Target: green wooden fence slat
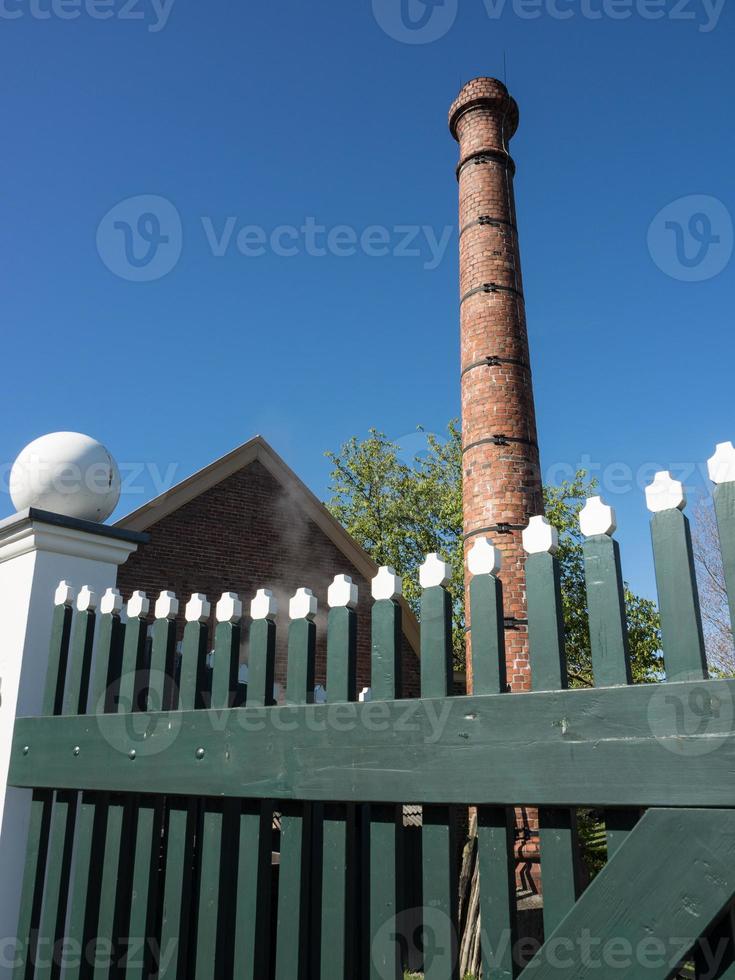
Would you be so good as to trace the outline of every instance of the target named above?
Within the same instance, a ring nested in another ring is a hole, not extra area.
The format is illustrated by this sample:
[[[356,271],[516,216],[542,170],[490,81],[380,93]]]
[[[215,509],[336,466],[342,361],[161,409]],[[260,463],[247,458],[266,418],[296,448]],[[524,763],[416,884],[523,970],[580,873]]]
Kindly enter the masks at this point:
[[[357,697],[356,681],[357,657],[356,653],[357,631],[357,619],[354,609],[343,607],[331,608],[328,617],[326,690],[329,703],[355,701]]]
[[[472,577],[470,585],[471,618],[472,628],[472,669],[473,691],[479,694],[493,694],[506,692],[507,687],[502,585],[499,579],[492,575],[480,574]]]
[[[312,810],[310,803],[286,802],[281,808],[281,835],[275,964],[275,980],[305,980],[309,961],[309,925],[311,824]],[[286,698],[290,705],[303,704],[313,700],[316,632],[312,617],[315,611],[315,602],[310,600],[310,615],[293,619],[289,626]]]
[[[230,835],[234,833],[237,813],[237,802],[230,800],[225,801],[210,799],[203,802],[202,813],[201,860],[199,872],[199,888],[195,980],[210,980],[227,974],[227,963],[231,960],[234,935],[230,926],[233,916],[234,869],[226,852]],[[239,621],[239,600],[231,596],[233,612],[231,621],[219,621],[216,627],[212,681],[211,706],[213,711],[225,710],[233,703],[238,671],[241,631]],[[218,618],[222,615],[218,604]]]
[[[513,810],[499,807],[479,807],[477,817],[477,837],[480,890],[480,916],[483,975],[488,980],[511,980],[514,974],[513,963],[513,951],[517,936],[516,884],[514,846],[515,819]]]
[[[599,687],[629,684],[632,679],[619,546],[617,540],[606,534],[597,534],[586,538],[583,545],[584,565],[588,607],[592,666],[595,685]]]
[[[97,865],[101,862],[103,841],[99,838],[107,820],[107,796],[83,791],[78,807],[73,877],[69,902],[70,908],[67,933],[70,942],[85,950],[89,939],[97,934],[92,925],[97,921],[101,875]],[[96,714],[117,710],[115,703],[116,687],[121,672],[124,629],[117,608],[110,612],[105,612],[99,618],[97,649],[94,657],[93,690],[90,702],[90,710]],[[65,980],[88,977],[91,973],[91,963],[85,953],[78,964],[70,963],[64,974]],[[85,629],[85,640],[93,641]]]
[[[651,529],[661,625],[663,652],[667,681],[695,680],[708,677],[689,521],[679,509],[671,508],[654,514],[651,521]]]
[[[672,974],[672,956],[691,947],[735,895],[735,810],[673,809],[652,809],[647,811],[614,855],[541,948],[526,971],[535,980],[568,980],[573,977],[625,975],[648,980],[667,980]],[[623,966],[612,967],[603,955],[607,949],[612,962]],[[665,860],[651,860],[651,854],[665,854]],[[591,939],[579,941],[583,932]],[[643,967],[638,957],[645,956]]]
[[[243,801],[240,815],[236,918],[234,948],[234,962],[237,976],[245,980],[258,980],[269,975],[271,946],[271,911],[273,808],[271,801]]]
[[[561,600],[560,570],[558,560],[549,552],[528,555],[526,566],[532,691],[565,689],[568,682],[566,664],[565,639]],[[579,844],[576,827],[576,811],[565,808],[545,808],[539,809],[539,842],[543,891],[543,918],[545,934],[549,934],[574,903],[580,888]],[[596,567],[598,552],[608,556],[609,550],[607,543],[614,544],[608,536],[599,536],[605,538],[597,545],[597,538],[588,538],[585,544],[585,567]],[[595,599],[596,616],[595,625],[598,634],[611,627],[604,606],[607,590],[599,589]],[[592,541],[598,549],[588,545]]]
[[[491,980],[512,977],[512,950],[517,938],[517,922],[514,845],[514,813],[505,807],[477,807],[477,832],[481,941],[483,976]],[[499,694],[507,691],[503,593],[501,581],[493,574],[474,574],[470,584],[473,691],[478,694]]]
[[[576,811],[572,809],[551,808],[541,807],[539,811],[539,829],[543,894],[544,903],[543,908],[544,934],[549,935],[574,905],[581,891],[581,867],[577,829]]]
[[[239,842],[234,957],[235,967],[244,980],[259,980],[267,975],[270,967],[273,806],[272,801],[243,801],[239,818]],[[249,635],[247,706],[267,707],[273,704],[276,628],[269,603],[266,618],[252,619]]]
[[[401,947],[398,935],[402,900],[403,836],[402,806],[373,804],[366,808],[369,865],[368,870],[368,931],[367,954],[370,980],[398,980],[402,979]],[[390,701],[401,697],[401,674],[402,610],[397,598],[381,598],[374,602],[372,609],[371,695],[372,701]]]
[[[198,807],[193,798],[176,797],[167,799],[167,825],[165,837],[166,852],[162,904],[159,980],[177,980],[186,974],[190,944],[190,928],[192,920],[193,890],[193,850],[197,823]],[[178,697],[179,708],[190,711],[199,705],[198,692],[202,683],[208,650],[208,626],[209,606],[202,595],[202,619],[188,621],[184,629]]]
[[[321,980],[341,980],[352,975],[352,912],[357,906],[352,892],[355,886],[354,847],[354,808],[343,804],[330,804],[325,806],[318,830],[322,838],[321,907],[317,912],[321,919],[318,929],[320,940],[318,952]],[[327,699],[330,704],[356,700],[357,638],[357,618],[353,608],[338,606],[330,609],[328,618],[327,655]]]
[[[70,647],[69,666],[63,705],[63,714],[86,714],[87,708],[96,617],[94,609],[86,609],[76,613],[73,639]]]
[[[560,565],[558,559],[550,553],[536,553],[528,555],[525,565],[530,663],[532,690],[560,690],[568,686],[563,613],[561,595]]]
[[[114,795],[105,800],[106,817],[104,839],[101,845],[102,865],[98,914],[95,936],[112,949],[111,962],[119,963],[124,954],[123,943],[130,898],[130,858],[128,850],[130,843],[130,798]],[[115,713],[125,715],[142,709],[140,698],[144,685],[144,658],[147,635],[146,617],[148,610],[148,600],[143,596],[136,603],[135,611],[140,615],[132,615],[133,598],[128,605],[128,618],[125,624],[118,698]],[[95,959],[94,980],[103,980],[109,975],[110,965],[103,954]],[[137,749],[132,749],[136,754],[125,761],[131,766],[136,766]]]
[[[16,954],[16,963],[13,974],[14,980],[23,980],[32,976],[41,910],[48,849],[48,836],[51,817],[53,792],[46,790],[37,790],[33,792],[30,811],[29,830],[19,912],[18,938]]]
[[[421,637],[420,641],[421,697],[426,698],[444,698],[451,692],[453,681],[451,626],[451,598],[448,591],[442,586],[433,586],[423,590],[421,598]]]
[[[608,809],[604,811],[607,846],[607,856],[609,860],[621,845],[636,825],[641,816],[641,810],[637,808],[618,808],[616,809]]]
[[[270,619],[256,619],[251,622],[249,637],[248,684],[247,697],[247,707],[265,707],[273,704],[276,631],[275,623]]]
[[[379,599],[372,606],[371,653],[371,698],[375,701],[391,700],[400,696],[401,686],[401,672],[402,610],[400,604],[392,599]]]
[[[714,505],[717,521],[723,569],[728,600],[731,622],[735,624],[735,482],[725,482],[716,486],[713,492]]]
[[[33,975],[41,919],[45,877],[49,860],[54,860],[49,848],[49,835],[53,817],[53,793],[34,792],[31,803],[29,830],[26,847],[26,860],[19,913],[18,936],[18,953],[13,975],[16,980]],[[72,624],[71,591],[67,589],[66,601],[54,605],[48,663],[41,709],[44,716],[59,714],[62,709]]]
[[[423,806],[422,848],[422,876],[424,932],[424,980],[453,980],[458,974],[457,935],[458,881],[456,826],[452,809],[447,806]],[[421,590],[421,693],[423,698],[448,698],[452,688],[451,597],[443,585],[432,585]]]

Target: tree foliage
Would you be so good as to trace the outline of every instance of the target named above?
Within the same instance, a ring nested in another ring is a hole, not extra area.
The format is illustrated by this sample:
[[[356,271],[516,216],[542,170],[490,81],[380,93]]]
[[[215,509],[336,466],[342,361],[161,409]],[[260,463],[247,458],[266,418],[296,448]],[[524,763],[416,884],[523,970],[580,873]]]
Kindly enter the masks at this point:
[[[328,508],[379,565],[392,565],[404,578],[404,596],[416,612],[419,599],[418,568],[427,553],[438,552],[451,564],[452,576],[454,654],[457,666],[464,665],[464,604],[461,434],[457,421],[451,421],[445,439],[426,433],[424,453],[407,453],[402,446],[374,428],[363,441],[353,437],[336,452],[326,453],[332,464]],[[592,676],[581,536],[577,518],[586,498],[595,491],[595,482],[580,470],[572,480],[544,488],[546,516],[559,529],[563,603],[570,680],[573,685],[591,686]],[[634,593],[625,585],[625,598],[634,676],[637,681],[652,679],[662,671],[659,621],[655,603]]]

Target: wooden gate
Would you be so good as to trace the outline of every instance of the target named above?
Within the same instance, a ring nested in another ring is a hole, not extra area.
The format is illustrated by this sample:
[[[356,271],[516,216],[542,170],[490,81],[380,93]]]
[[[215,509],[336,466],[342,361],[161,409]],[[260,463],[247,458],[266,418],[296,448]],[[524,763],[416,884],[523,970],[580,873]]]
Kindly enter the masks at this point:
[[[403,803],[422,803],[423,962],[427,980],[449,980],[457,975],[457,807],[477,806],[484,978],[667,978],[692,958],[698,976],[735,976],[729,908],[735,889],[735,680],[707,678],[689,530],[674,483],[664,481],[652,526],[667,682],[632,686],[619,559],[610,512],[596,497],[586,507],[585,557],[595,689],[567,690],[558,567],[551,528],[536,517],[525,535],[533,692],[506,694],[502,593],[494,548],[481,539],[470,555],[474,694],[451,697],[452,665],[447,567],[431,555],[421,570],[421,699],[400,700],[398,581],[384,568],[373,582],[371,702],[356,702],[354,587],[340,575],[330,591],[326,704],[313,704],[316,599],[303,589],[291,601],[286,705],[272,704],[275,640],[272,598],[262,590],[251,605],[247,705],[233,708],[241,642],[240,601],[227,593],[218,604],[212,643],[207,599],[195,594],[187,604],[181,656],[177,656],[177,601],[167,592],[157,601],[148,656],[147,600],[140,592],[131,597],[123,624],[119,595],[106,593],[97,616],[83,589],[74,613],[68,588],[59,589],[42,717],[16,721],[10,783],[34,790],[14,978],[132,977],[300,980],[307,977],[394,980],[402,975],[402,954],[417,937],[405,934],[400,881]],[[516,929],[512,809],[521,804],[539,808],[545,942],[523,970],[519,965],[535,952]],[[609,861],[580,895],[574,833],[577,807],[604,809]],[[716,488],[716,506],[730,595],[735,595],[735,482]],[[280,813],[280,837],[274,840],[273,813]]]

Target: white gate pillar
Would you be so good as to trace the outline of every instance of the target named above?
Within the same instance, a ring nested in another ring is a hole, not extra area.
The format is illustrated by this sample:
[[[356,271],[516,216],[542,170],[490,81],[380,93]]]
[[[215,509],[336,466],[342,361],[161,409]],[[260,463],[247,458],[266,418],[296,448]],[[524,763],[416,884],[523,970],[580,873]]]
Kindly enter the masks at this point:
[[[85,584],[99,597],[116,583],[117,569],[147,536],[100,524],[29,508],[0,522],[0,869],[0,943],[4,944],[0,957],[9,955],[7,941],[14,939],[16,932],[30,808],[31,792],[6,786],[15,717],[40,713],[48,660],[55,591],[61,580],[66,580],[76,592]]]

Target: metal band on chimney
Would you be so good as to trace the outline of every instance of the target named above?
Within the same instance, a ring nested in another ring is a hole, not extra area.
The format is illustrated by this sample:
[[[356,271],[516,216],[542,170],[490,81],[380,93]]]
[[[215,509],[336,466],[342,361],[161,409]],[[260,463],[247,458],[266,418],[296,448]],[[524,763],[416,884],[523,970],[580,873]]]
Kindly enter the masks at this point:
[[[490,437],[485,438],[472,442],[462,449],[463,454],[481,445],[487,445],[506,446],[512,444],[518,444],[527,445],[538,449],[538,445],[536,441],[521,437],[513,437],[502,434],[497,434]]]
[[[506,227],[517,233],[517,228],[515,224],[507,220],[486,215],[482,215],[474,220],[470,221],[461,228],[459,234],[460,237],[471,228],[478,226]]]
[[[519,299],[524,300],[523,293],[514,287],[491,282],[485,283],[466,292],[460,299],[460,305],[473,295],[480,293],[488,294],[498,292],[508,292],[518,297]]]
[[[483,527],[471,531],[463,535],[463,540],[466,541],[477,535],[491,533],[503,535],[511,534],[525,529],[525,525],[501,522],[496,524]]]
[[[522,368],[530,372],[530,364],[522,359],[510,357],[505,357],[494,355],[488,355],[483,358],[468,365],[461,371],[461,378],[470,371],[480,367],[499,366],[506,364],[514,365]]]
[[[514,162],[510,155],[503,151],[490,148],[485,148],[471,153],[461,160],[456,168],[456,174],[458,181],[465,167],[471,164],[479,165],[493,163],[497,163],[507,168],[510,172],[511,176],[515,176],[516,167]]]

